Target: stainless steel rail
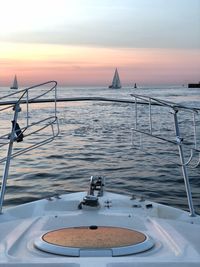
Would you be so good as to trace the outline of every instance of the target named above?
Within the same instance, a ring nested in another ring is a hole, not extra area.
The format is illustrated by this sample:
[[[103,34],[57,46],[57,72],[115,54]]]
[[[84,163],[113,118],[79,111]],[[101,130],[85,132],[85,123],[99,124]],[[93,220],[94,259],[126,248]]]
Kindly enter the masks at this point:
[[[56,98],[56,102],[74,102],[79,101],[77,102],[86,101],[94,101],[111,102],[132,104],[136,103],[134,99],[120,99],[116,98],[100,97],[96,97],[92,96],[90,97],[86,96],[83,97],[72,97],[60,98]],[[195,108],[177,104],[172,102],[166,101],[158,100],[160,101],[153,101],[151,105],[154,106],[163,106],[178,107],[176,108],[187,110],[191,112],[194,111],[200,111],[200,108]],[[29,98],[28,103],[48,103],[55,102],[55,99],[36,99],[32,98],[34,99],[30,99]],[[0,106],[3,106],[12,105],[16,103],[16,101],[12,100],[13,101],[0,101]],[[149,103],[145,100],[143,98],[143,102],[141,98],[141,100],[136,102],[139,104],[144,105],[149,105]],[[21,100],[20,104],[26,104],[27,102],[26,100]],[[155,100],[155,98],[150,98],[153,100]],[[132,93],[131,96],[134,96]],[[166,102],[166,106],[164,103]]]
[[[133,132],[137,132],[144,135],[169,143],[178,147],[178,149],[180,160],[180,164],[182,171],[187,196],[188,204],[190,212],[190,216],[195,216],[195,212],[192,199],[192,195],[191,190],[187,168],[187,166],[191,161],[193,157],[193,151],[200,153],[200,147],[198,150],[197,143],[196,123],[195,114],[198,114],[199,109],[186,107],[187,106],[180,105],[167,101],[165,101],[154,98],[148,96],[144,96],[132,94],[135,104],[135,127],[131,128]],[[152,123],[153,121],[153,117],[152,113],[151,106],[157,104],[168,108],[173,117],[174,122],[175,134],[175,139],[173,140],[166,138],[153,134],[153,127]],[[184,142],[183,138],[181,136],[178,117],[178,111],[183,111],[191,113],[193,122],[193,138],[192,142],[193,146],[191,150],[191,154],[189,159],[186,163],[183,150]],[[149,118],[149,125],[148,130],[144,130],[139,128],[138,121],[139,114],[138,107],[138,101],[142,101],[149,106],[149,110],[148,114]],[[197,165],[200,165],[199,161]]]
[[[187,196],[190,213],[191,216],[195,216],[195,212],[193,204],[191,190],[187,170],[187,166],[192,159],[193,155],[193,151],[200,152],[200,150],[197,145],[196,121],[195,116],[200,110],[200,108],[193,108],[175,103],[154,98],[148,96],[144,96],[133,94],[131,94],[132,99],[122,99],[102,97],[81,97],[61,98],[57,98],[57,94],[55,90],[55,95],[54,99],[40,98],[46,94],[44,94],[31,98],[21,99],[19,103],[14,100],[10,101],[11,100],[5,101],[4,98],[6,97],[1,98],[0,105],[2,107],[1,111],[11,107],[17,103],[21,105],[26,104],[28,109],[28,105],[33,103],[48,103],[55,102],[55,121],[48,125],[54,125],[57,120],[57,102],[89,101],[97,101],[112,102],[132,104],[135,108],[133,109],[135,114],[135,123],[132,129],[133,132],[137,132],[165,142],[167,142],[178,147],[179,154],[180,158],[180,167],[181,165],[184,180]],[[156,106],[165,107],[171,110],[171,114],[173,115],[175,131],[175,139],[171,140],[154,134],[153,131],[153,121],[152,106]],[[183,111],[191,113],[193,117],[194,132],[193,142],[194,146],[193,146],[190,158],[186,163],[183,151],[183,146],[185,145],[180,135],[179,123],[177,115],[179,111]],[[149,126],[148,130],[140,129],[138,123],[139,119],[139,115],[138,106],[142,105],[148,105]],[[5,190],[5,186],[7,178],[3,178],[4,182],[2,188],[0,204],[0,212],[2,209],[3,201]],[[28,91],[42,85],[46,85],[51,82],[47,82],[36,86],[30,87],[21,91],[23,95],[26,94],[28,95]],[[40,144],[34,145],[24,152],[28,151],[45,143],[49,142],[55,138],[58,134],[58,133],[54,136],[54,133],[52,138],[48,139]],[[9,165],[9,162],[12,157],[8,150],[8,156],[9,160],[7,165]],[[52,88],[55,89],[56,87],[57,83],[54,81],[50,81],[56,84]],[[6,166],[5,175],[3,176],[7,177],[7,173],[8,171]],[[13,157],[22,154],[18,153],[13,155]],[[9,145],[12,147],[12,137]],[[9,96],[13,96],[15,93],[8,95]],[[10,136],[13,136],[13,130]],[[27,120],[27,125],[30,126],[28,122]],[[54,132],[53,128],[51,132]],[[49,92],[53,89],[47,91]],[[28,116],[28,110],[27,113]]]
[[[18,100],[8,101],[4,101],[1,103],[4,107],[0,109],[0,112],[5,110],[14,109],[14,117],[13,117],[11,133],[5,134],[0,136],[0,140],[2,139],[4,143],[0,143],[0,147],[8,145],[7,153],[6,157],[0,159],[0,163],[5,161],[4,171],[3,173],[1,189],[0,194],[0,214],[2,213],[2,209],[3,205],[6,188],[7,181],[11,159],[17,156],[27,152],[43,145],[52,141],[59,133],[59,128],[57,116],[57,105],[56,101],[57,97],[57,81],[50,81],[45,83],[44,83],[33,86],[22,90],[18,90],[15,92],[0,98],[1,100],[4,99],[18,96]],[[41,97],[48,95],[48,94],[52,92],[54,93],[54,99],[51,99],[51,102],[54,102],[54,116],[49,116],[44,119],[37,120],[31,123],[29,121],[29,105],[31,101],[39,101]],[[24,138],[42,131],[47,127],[51,127],[51,134],[47,137],[40,141],[33,144],[14,153],[13,152],[13,146],[14,142],[21,142]],[[18,122],[18,115],[21,110],[20,104],[26,104],[26,116],[27,118],[25,127],[20,128]],[[34,97],[30,98],[29,92],[33,89],[39,88],[42,86],[48,86],[50,85],[50,88],[44,90],[46,91],[37,93]],[[39,128],[33,130],[27,134],[25,134],[28,129],[31,129],[36,126]],[[56,130],[54,129],[56,126]]]

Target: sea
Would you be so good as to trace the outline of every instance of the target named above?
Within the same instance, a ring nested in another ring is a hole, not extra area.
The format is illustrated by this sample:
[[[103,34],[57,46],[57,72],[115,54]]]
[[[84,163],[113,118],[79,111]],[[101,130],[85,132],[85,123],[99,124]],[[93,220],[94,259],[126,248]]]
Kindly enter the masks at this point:
[[[137,104],[137,111],[134,103],[126,103],[103,101],[72,101],[68,102],[22,105],[17,120],[21,128],[35,124],[25,130],[23,142],[13,142],[13,153],[19,154],[11,159],[4,202],[4,208],[12,207],[21,204],[55,195],[88,190],[91,176],[104,176],[106,181],[105,190],[117,193],[144,198],[153,201],[188,210],[188,205],[175,133],[174,114],[178,114],[180,125],[180,136],[183,140],[185,161],[187,165],[187,170],[190,181],[193,200],[196,212],[200,214],[200,156],[197,150],[200,149],[200,112],[193,112],[181,110],[177,112],[170,108],[151,105]],[[116,99],[135,100],[134,94],[161,99],[190,107],[200,108],[200,89],[183,86],[143,86],[137,88],[129,87],[118,89],[109,89],[105,87],[65,87],[57,85],[56,98],[95,97],[100,97]],[[14,113],[13,108],[5,109],[0,105],[0,139],[1,157],[0,172],[3,177],[5,165],[4,158],[7,154],[9,140],[8,136],[11,130]],[[43,127],[55,114],[55,109],[60,124],[47,127]],[[0,97],[13,93],[13,90],[1,87]],[[43,89],[37,88],[30,91],[34,96],[40,94]],[[56,136],[58,129],[60,134],[50,142],[53,132]],[[0,101],[8,100],[14,96],[1,99]],[[144,132],[148,134],[142,134],[134,129]],[[50,98],[56,93],[52,91]]]

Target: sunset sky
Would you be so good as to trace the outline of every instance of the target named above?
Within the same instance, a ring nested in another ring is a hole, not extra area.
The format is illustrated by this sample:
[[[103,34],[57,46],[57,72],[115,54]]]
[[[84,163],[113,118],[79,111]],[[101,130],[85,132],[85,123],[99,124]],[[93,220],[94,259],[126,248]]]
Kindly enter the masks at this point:
[[[136,82],[141,85],[182,84],[200,81],[200,0],[6,0],[1,2],[0,8],[1,12],[0,21],[0,85],[10,85],[16,73],[20,85],[30,85],[52,79],[57,80],[60,85],[78,86],[83,85],[94,85],[107,86],[111,81],[115,68],[118,68],[123,86],[130,85]]]

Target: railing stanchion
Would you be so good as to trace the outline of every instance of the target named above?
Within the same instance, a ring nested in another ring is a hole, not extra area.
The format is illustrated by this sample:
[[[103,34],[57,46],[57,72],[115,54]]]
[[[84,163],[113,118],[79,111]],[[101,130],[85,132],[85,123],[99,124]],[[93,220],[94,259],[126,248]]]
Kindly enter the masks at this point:
[[[184,158],[184,155],[182,145],[183,140],[182,139],[180,136],[180,132],[178,124],[178,115],[177,117],[178,110],[176,109],[174,109],[174,119],[175,129],[177,145],[178,147],[181,164],[182,171],[184,180],[187,197],[189,209],[190,211],[190,216],[193,217],[195,216],[195,212],[193,204],[191,191],[188,174],[187,169]]]
[[[2,182],[0,194],[0,214],[2,214],[2,210],[4,199],[6,189],[7,179],[8,177],[10,164],[12,152],[13,146],[13,144],[15,140],[15,130],[18,116],[18,112],[20,112],[20,106],[18,101],[14,107],[14,115],[12,128],[10,136],[10,140],[7,153],[7,158],[4,169],[2,180]]]
[[[26,111],[27,115],[27,127],[29,124],[29,103],[28,105],[29,98],[29,94],[27,89],[26,94],[26,98],[27,104],[26,102],[27,113]]]

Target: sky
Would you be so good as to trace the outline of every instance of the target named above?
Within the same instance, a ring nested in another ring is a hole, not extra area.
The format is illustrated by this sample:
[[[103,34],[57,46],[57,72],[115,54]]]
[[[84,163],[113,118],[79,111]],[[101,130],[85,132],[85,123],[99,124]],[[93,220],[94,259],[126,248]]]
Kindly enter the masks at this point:
[[[57,80],[60,85],[77,86],[106,86],[111,83],[115,68],[117,67],[121,78],[122,85],[131,86],[135,83],[143,85],[185,84],[200,81],[200,0],[28,0],[7,0],[0,3],[0,85],[10,85],[16,73],[20,85],[31,85],[49,80]]]

